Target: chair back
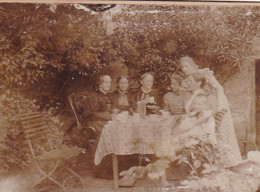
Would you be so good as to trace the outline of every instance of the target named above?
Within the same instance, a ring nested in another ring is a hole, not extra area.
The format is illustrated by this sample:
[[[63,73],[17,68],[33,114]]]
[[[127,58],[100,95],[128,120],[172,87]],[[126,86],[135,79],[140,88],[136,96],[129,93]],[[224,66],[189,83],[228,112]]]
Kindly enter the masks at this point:
[[[78,129],[81,130],[82,128],[82,123],[80,121],[80,113],[83,109],[82,108],[83,103],[85,98],[87,97],[85,92],[83,93],[79,92],[81,93],[73,93],[68,96],[68,102],[69,100],[70,107],[74,116],[75,117]]]
[[[66,184],[67,180],[73,177],[77,177],[80,181],[84,189],[85,187],[84,182],[80,176],[74,171],[67,166],[63,167],[64,164],[59,163],[64,160],[66,160],[72,157],[76,157],[78,155],[82,152],[82,148],[64,146],[60,148],[52,147],[51,141],[49,140],[48,135],[49,131],[51,131],[49,121],[50,115],[47,113],[35,112],[37,113],[28,113],[17,116],[17,122],[22,126],[26,141],[28,142],[33,161],[38,171],[42,177],[40,178],[31,186],[32,188],[41,183],[44,179],[48,179],[58,185],[63,192],[67,192]],[[52,175],[57,169],[58,167],[67,169],[71,174],[60,183],[60,174]],[[53,162],[50,164],[49,162]]]
[[[85,124],[83,124],[81,122],[81,117],[80,115],[83,111],[83,106],[86,98],[89,96],[87,92],[83,91],[85,92],[72,93],[72,94],[68,96],[68,100],[73,114],[75,118],[77,127],[77,131],[75,128],[74,133],[72,129],[69,130],[74,134],[71,134],[71,138],[75,141],[76,144],[81,146],[82,142],[80,141],[83,141],[85,146],[83,146],[89,150],[94,150],[97,140],[97,132],[95,128],[96,127],[91,127]]]
[[[81,129],[82,127],[81,123],[80,123],[78,115],[74,106],[75,100],[76,102],[75,94],[72,94],[68,96],[68,99],[71,109],[76,120],[77,125],[78,129]]]
[[[49,128],[47,120],[44,113],[36,112],[38,113],[30,113],[19,115],[18,116],[17,115],[19,124],[22,126],[26,141],[28,142],[31,154],[34,158],[38,156],[36,155],[40,155],[44,152],[48,151],[52,149],[51,143],[48,137]]]

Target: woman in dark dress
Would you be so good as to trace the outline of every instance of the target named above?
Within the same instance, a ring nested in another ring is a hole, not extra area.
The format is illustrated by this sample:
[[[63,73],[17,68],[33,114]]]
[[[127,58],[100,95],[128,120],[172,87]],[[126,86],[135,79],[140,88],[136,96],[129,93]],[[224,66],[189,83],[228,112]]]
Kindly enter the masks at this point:
[[[112,107],[113,103],[112,98],[110,93],[109,93],[111,85],[111,77],[108,75],[101,75],[97,77],[94,87],[95,90],[87,95],[83,103],[83,118],[86,126],[96,129],[96,143],[93,152],[95,152],[102,130],[105,124],[111,119]],[[112,165],[111,156],[106,156],[98,166],[93,166],[93,173],[96,177],[103,178],[112,178]],[[91,155],[94,156],[94,154]]]
[[[113,104],[111,95],[109,92],[111,85],[111,77],[108,75],[99,75],[97,79],[95,85],[95,91],[89,94],[84,101],[83,116],[89,127],[92,127],[96,129],[99,135],[101,133],[102,129],[107,122],[107,121],[111,120],[112,107],[112,103]]]
[[[138,101],[140,101],[144,102],[146,106],[146,110],[147,114],[159,113],[157,112],[160,110],[158,110],[162,105],[161,101],[162,99],[159,90],[152,88],[153,87],[154,77],[151,73],[144,73],[141,77],[140,84],[141,82],[141,88],[135,93],[134,94],[134,104],[136,105]]]
[[[127,77],[121,76],[117,78],[117,90],[116,90],[112,93],[113,103],[113,111],[117,113],[118,112],[127,111],[131,114],[133,113],[132,104],[132,98],[129,92],[128,91],[129,85]]]
[[[91,93],[86,99],[85,98],[83,115],[84,115],[88,125],[96,129],[97,131],[97,141],[96,145],[97,145],[100,135],[104,126],[111,118],[112,111],[113,107],[113,94],[109,93],[110,88],[111,84],[111,77],[108,75],[100,75],[97,79],[95,86],[95,92]],[[100,178],[111,179],[113,178],[112,157],[111,155],[106,155],[103,159],[99,165],[93,167],[93,173],[96,177]],[[125,170],[132,166],[136,165],[137,157],[133,156],[118,156],[119,166],[119,171]],[[126,108],[128,102],[125,101],[121,103],[118,102],[116,106],[119,107]],[[119,96],[117,100],[119,102]]]

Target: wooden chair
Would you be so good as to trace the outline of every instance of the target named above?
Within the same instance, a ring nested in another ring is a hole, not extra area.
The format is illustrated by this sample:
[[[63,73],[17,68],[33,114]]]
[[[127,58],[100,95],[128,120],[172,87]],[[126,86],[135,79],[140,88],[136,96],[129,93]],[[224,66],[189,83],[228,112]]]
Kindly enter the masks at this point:
[[[97,139],[97,132],[95,128],[93,127],[87,126],[83,126],[81,122],[82,117],[81,119],[80,113],[84,112],[83,111],[79,106],[84,100],[87,96],[86,93],[72,93],[72,94],[68,96],[68,99],[71,109],[76,121],[76,128],[79,133],[80,133],[81,137],[84,137],[85,145],[88,150],[89,150],[93,155],[95,147]],[[75,127],[72,127],[72,129],[75,129]]]
[[[18,123],[22,126],[26,141],[28,142],[28,146],[31,154],[32,159],[38,171],[42,177],[31,186],[32,188],[41,183],[43,180],[47,179],[51,181],[57,185],[61,188],[63,192],[67,192],[66,182],[73,177],[78,178],[82,185],[84,189],[86,188],[82,179],[76,172],[60,163],[63,161],[69,159],[76,156],[82,152],[82,149],[75,147],[70,147],[54,148],[49,138],[51,130],[48,123],[48,115],[45,113],[41,113],[30,113],[26,114],[18,115]],[[63,180],[63,182],[58,181],[53,175],[57,168],[62,168],[67,170],[71,174],[67,178]],[[52,169],[46,168],[51,165],[53,165]]]

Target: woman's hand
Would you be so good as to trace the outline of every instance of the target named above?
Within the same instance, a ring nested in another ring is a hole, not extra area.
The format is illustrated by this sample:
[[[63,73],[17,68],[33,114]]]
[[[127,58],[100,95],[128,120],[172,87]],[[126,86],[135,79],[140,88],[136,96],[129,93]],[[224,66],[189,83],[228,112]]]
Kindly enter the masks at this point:
[[[151,103],[152,104],[156,104],[154,97],[149,97],[143,100],[142,101],[146,104]]]
[[[228,111],[228,109],[221,105],[218,105],[216,111],[216,113],[218,113],[221,112],[219,113],[226,112]]]
[[[193,111],[194,112],[190,112],[188,115],[189,118],[193,118],[192,117],[196,116],[197,119],[199,115],[202,111]]]

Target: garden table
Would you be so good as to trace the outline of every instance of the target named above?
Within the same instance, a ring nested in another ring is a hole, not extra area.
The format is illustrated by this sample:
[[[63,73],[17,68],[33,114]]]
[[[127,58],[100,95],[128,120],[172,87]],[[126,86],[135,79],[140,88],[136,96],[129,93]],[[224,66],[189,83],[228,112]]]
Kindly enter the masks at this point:
[[[125,119],[118,119],[110,121],[105,125],[103,129],[96,149],[94,161],[95,165],[98,165],[101,161],[103,157],[109,154],[112,154],[113,161],[113,165],[114,187],[118,190],[118,166],[117,155],[145,154],[155,154],[156,152],[155,146],[163,141],[170,139],[172,131],[172,123],[174,123],[174,116],[167,116],[165,117],[157,115],[150,115],[143,118],[133,117],[135,116],[129,116]]]

